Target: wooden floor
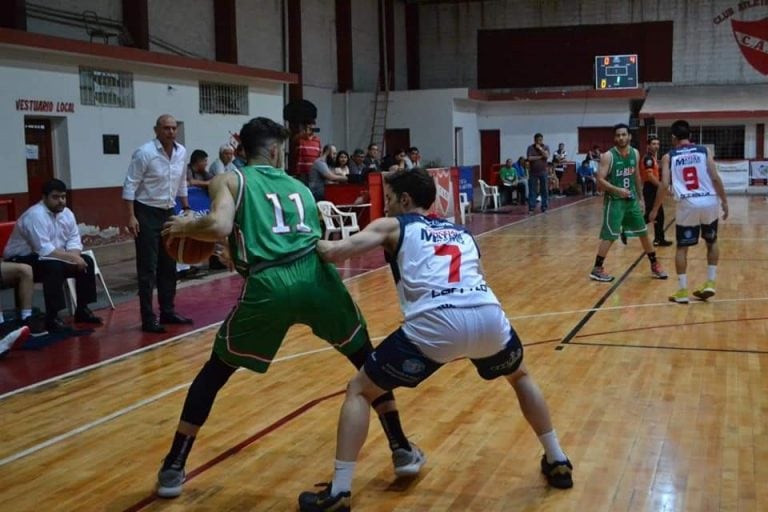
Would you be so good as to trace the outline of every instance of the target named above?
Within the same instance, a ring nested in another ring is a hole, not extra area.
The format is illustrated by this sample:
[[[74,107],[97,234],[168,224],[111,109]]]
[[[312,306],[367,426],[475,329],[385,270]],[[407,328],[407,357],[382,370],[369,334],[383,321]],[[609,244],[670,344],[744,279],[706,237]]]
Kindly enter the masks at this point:
[[[617,276],[616,284],[594,283],[586,277],[593,262],[601,210],[599,199],[586,200],[478,237],[489,281],[526,345],[526,360],[549,402],[560,439],[575,466],[575,487],[569,491],[549,490],[537,469],[542,450],[520,413],[512,391],[503,381],[482,382],[465,361],[450,364],[417,389],[396,392],[406,431],[426,452],[429,460],[416,481],[395,480],[383,434],[375,419],[354,479],[354,510],[384,511],[768,511],[768,267],[768,204],[761,198],[731,198],[732,218],[720,225],[721,257],[716,298],[682,307],[666,301],[677,285],[673,269],[673,248],[659,249],[660,259],[672,276],[668,281],[653,280],[637,241],[612,247],[605,268]],[[172,502],[153,499],[155,473],[170,443],[187,386],[209,354],[214,327],[114,363],[0,401],[0,511],[252,510],[293,511],[298,493],[331,476],[337,418],[345,383],[353,368],[303,328],[292,330],[267,376],[239,371],[222,391],[190,457],[184,494]],[[390,275],[383,268],[346,282],[369,320],[371,334],[377,341],[394,329],[401,319]],[[690,253],[689,279],[694,287],[705,279],[705,250],[702,245]]]

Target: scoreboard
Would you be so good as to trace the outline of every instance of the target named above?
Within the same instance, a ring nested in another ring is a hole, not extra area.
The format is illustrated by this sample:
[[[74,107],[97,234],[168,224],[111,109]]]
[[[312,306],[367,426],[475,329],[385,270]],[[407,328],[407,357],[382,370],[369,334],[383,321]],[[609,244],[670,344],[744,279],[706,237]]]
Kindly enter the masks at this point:
[[[597,90],[614,89],[630,89],[638,87],[638,62],[637,55],[622,55],[600,56],[595,56],[595,86]]]

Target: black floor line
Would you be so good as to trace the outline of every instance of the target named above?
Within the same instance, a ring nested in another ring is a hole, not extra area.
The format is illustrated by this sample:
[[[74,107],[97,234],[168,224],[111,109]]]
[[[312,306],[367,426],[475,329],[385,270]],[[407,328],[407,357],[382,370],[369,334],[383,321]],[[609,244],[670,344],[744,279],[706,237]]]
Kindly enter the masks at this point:
[[[619,343],[599,343],[574,341],[569,344],[575,346],[593,346],[617,348],[655,349],[662,350],[688,351],[705,352],[731,353],[738,354],[747,354],[768,355],[768,351],[762,350],[735,349],[713,348],[691,347],[683,347],[646,345]]]
[[[646,256],[644,251],[625,271],[601,297],[593,306],[565,336],[555,350],[562,350],[567,343],[568,345],[577,334],[588,322],[597,311],[606,301],[611,295],[623,282],[626,278]],[[673,217],[664,229],[665,232],[675,222]]]

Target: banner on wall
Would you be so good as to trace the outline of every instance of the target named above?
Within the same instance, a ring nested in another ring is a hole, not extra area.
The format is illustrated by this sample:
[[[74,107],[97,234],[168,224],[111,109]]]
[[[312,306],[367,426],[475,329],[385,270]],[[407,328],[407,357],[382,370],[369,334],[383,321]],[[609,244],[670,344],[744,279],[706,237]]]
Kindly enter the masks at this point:
[[[768,160],[762,160],[760,161],[752,161],[750,164],[750,176],[752,180],[768,180]]]
[[[436,187],[436,198],[434,203],[430,209],[429,213],[445,218],[452,222],[456,222],[454,193],[455,194],[454,182],[450,168],[435,168],[427,170],[434,179]],[[456,171],[456,179],[458,173]]]
[[[472,204],[473,200],[473,190],[474,168],[471,166],[462,166],[458,168],[459,170],[459,192],[467,194],[468,203]]]
[[[717,162],[718,171],[722,180],[726,192],[746,192],[749,185],[750,173],[750,168],[749,161],[745,161]]]

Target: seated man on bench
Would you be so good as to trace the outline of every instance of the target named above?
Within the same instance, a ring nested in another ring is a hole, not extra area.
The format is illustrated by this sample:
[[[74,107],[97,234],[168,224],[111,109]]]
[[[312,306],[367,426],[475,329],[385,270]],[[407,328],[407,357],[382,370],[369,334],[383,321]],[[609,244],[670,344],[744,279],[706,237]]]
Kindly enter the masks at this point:
[[[101,324],[101,319],[93,314],[87,305],[96,301],[96,289],[93,259],[81,255],[82,245],[74,214],[66,205],[66,185],[60,180],[52,179],[42,187],[42,200],[25,211],[17,221],[4,251],[5,260],[17,263],[26,263],[32,267],[35,281],[43,284],[46,313],[46,329],[55,333],[67,329],[58,317],[58,312],[65,307],[64,285],[67,278],[75,278],[77,302],[74,322]]]

